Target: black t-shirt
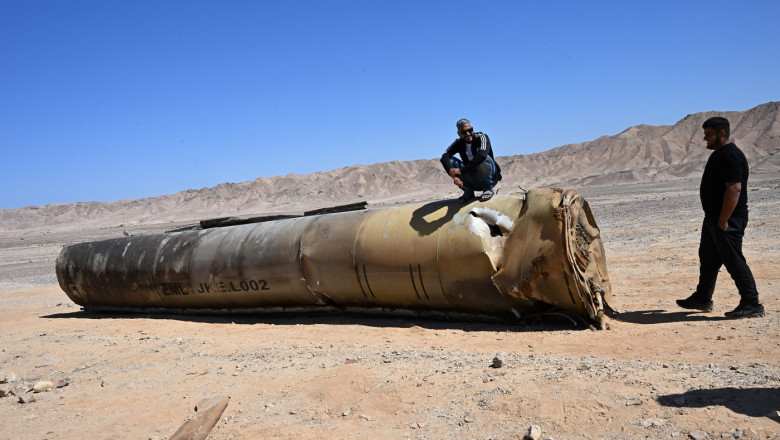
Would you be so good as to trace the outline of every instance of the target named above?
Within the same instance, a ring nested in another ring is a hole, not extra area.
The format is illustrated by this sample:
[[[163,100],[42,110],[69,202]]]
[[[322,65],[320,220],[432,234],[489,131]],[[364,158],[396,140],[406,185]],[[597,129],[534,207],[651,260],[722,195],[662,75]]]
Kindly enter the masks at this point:
[[[703,209],[707,217],[719,217],[725,192],[725,182],[741,182],[741,190],[738,202],[731,217],[743,218],[747,216],[747,185],[749,173],[749,168],[746,158],[740,149],[733,143],[729,143],[718,150],[712,152],[705,167],[700,186],[700,196]]]

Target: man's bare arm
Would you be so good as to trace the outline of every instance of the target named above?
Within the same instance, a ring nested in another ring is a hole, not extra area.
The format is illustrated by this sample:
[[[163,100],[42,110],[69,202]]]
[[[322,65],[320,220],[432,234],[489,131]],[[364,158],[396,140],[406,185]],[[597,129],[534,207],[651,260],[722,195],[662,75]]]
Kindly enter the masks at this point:
[[[728,228],[728,220],[733,212],[738,202],[742,188],[741,186],[741,182],[726,182],[725,184],[726,188],[722,205],[722,207],[718,221],[719,228],[724,231]]]

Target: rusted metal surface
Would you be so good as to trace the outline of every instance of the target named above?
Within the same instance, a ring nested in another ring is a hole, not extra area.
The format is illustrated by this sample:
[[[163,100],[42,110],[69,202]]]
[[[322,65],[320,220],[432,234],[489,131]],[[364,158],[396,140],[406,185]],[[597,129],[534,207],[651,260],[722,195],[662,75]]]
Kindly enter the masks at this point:
[[[459,205],[454,200],[302,217],[217,228],[121,238],[70,245],[63,249],[55,265],[60,286],[73,301],[87,308],[244,309],[325,308],[451,312],[515,319],[553,306],[602,327],[605,311],[610,311],[611,291],[601,237],[590,209],[575,190],[539,189],[523,193],[496,196],[488,202]]]
[[[321,208],[304,212],[304,216],[318,215],[323,214],[342,212],[352,211],[365,209],[368,202],[362,201],[360,202],[352,203],[348,204],[335,206],[331,207]]]
[[[266,216],[258,216],[245,218],[233,217],[227,217],[212,219],[202,220],[198,223],[201,229],[205,229],[219,227],[231,226],[243,224],[256,223],[279,220],[284,219],[298,217],[298,215],[270,215]]]

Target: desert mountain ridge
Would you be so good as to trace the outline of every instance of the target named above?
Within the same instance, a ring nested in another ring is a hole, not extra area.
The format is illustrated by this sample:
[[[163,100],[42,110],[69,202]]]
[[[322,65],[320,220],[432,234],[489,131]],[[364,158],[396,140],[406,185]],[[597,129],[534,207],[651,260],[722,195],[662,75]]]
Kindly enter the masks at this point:
[[[140,199],[127,199],[111,202],[77,202],[0,210],[0,230],[25,229],[87,222],[95,224],[125,223],[180,222],[213,217],[258,215],[280,213],[298,213],[308,209],[365,200],[373,205],[456,197],[458,193],[441,169],[438,158],[421,160],[384,162],[371,165],[358,165],[304,175],[292,174],[237,183],[225,183],[209,188],[185,190],[172,194]],[[752,173],[780,171],[780,102],[769,102],[745,111],[707,111],[688,115],[673,125],[660,126],[636,125],[614,136],[603,136],[591,141],[565,145],[543,152],[526,155],[498,156],[504,178],[497,188],[511,191],[518,188],[549,187],[579,188],[634,183],[645,183],[698,178],[708,158],[701,139],[701,123],[711,116],[726,116],[732,124],[731,137],[748,157]]]

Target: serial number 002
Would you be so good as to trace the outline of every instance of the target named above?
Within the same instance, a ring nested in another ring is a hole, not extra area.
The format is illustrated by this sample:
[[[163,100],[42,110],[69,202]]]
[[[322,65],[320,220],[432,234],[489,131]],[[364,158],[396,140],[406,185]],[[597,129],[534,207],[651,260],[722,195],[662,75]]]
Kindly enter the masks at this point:
[[[260,279],[252,279],[248,280],[239,280],[225,281],[206,283],[199,283],[192,292],[189,289],[178,282],[167,282],[159,283],[159,290],[163,295],[170,296],[196,294],[243,292],[271,290],[266,280]]]

